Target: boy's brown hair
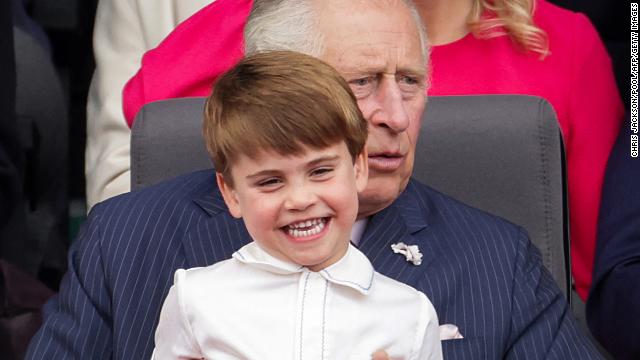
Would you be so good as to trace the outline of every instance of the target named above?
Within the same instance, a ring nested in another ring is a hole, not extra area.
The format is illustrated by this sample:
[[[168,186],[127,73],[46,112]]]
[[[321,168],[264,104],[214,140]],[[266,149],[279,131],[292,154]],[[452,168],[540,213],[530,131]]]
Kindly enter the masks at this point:
[[[305,146],[320,149],[344,141],[353,159],[363,151],[367,136],[367,124],[358,107],[354,96],[345,80],[329,65],[311,56],[289,51],[273,51],[255,54],[247,57],[218,79],[205,105],[203,131],[208,151],[213,160],[216,171],[222,174],[228,183],[232,184],[230,165],[240,154],[253,158],[262,150],[272,150],[283,155],[300,155]]]

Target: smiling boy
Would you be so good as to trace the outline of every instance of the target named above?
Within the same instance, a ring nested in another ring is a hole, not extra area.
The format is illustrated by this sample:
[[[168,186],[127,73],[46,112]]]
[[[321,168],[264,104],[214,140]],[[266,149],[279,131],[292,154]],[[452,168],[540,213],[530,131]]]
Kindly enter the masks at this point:
[[[358,211],[358,193],[366,187],[368,170],[366,149],[367,125],[347,84],[334,69],[315,58],[292,52],[269,52],[248,57],[219,79],[205,107],[204,136],[215,165],[217,183],[230,213],[243,220],[254,241],[233,253],[233,258],[208,267],[177,271],[174,284],[164,304],[155,338],[154,359],[302,359],[368,359],[376,350],[384,349],[392,359],[442,359],[436,312],[424,294],[406,285],[376,273],[368,259],[348,242]]]

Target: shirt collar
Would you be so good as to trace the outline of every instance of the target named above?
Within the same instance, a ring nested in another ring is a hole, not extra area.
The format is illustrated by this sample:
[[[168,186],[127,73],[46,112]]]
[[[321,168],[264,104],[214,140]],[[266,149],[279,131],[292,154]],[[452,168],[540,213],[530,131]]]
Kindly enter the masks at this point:
[[[351,243],[356,246],[358,246],[365,230],[368,222],[369,217],[365,217],[367,218],[360,219],[355,222],[352,228],[351,233]]]
[[[343,258],[334,264],[319,272],[324,278],[332,283],[352,288],[365,295],[369,293],[374,277],[374,268],[366,256],[356,248],[350,244],[346,254]]]
[[[243,263],[277,274],[290,274],[304,271],[306,269],[303,266],[290,262],[276,258],[265,251],[254,241],[241,248],[233,254],[234,258]]]
[[[346,254],[336,263],[320,271],[319,274],[328,281],[337,285],[349,287],[365,295],[369,293],[374,277],[374,269],[367,257],[350,244]],[[309,271],[306,267],[277,258],[269,254],[265,251],[254,241],[244,246],[233,254],[234,258],[241,262],[269,272],[284,275]]]

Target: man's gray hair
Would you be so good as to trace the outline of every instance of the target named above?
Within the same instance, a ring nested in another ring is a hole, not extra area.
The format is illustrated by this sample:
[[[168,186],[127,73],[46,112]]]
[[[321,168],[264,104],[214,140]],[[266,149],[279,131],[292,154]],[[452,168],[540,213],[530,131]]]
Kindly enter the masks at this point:
[[[324,53],[322,33],[317,29],[318,19],[313,6],[313,0],[255,0],[244,30],[245,54],[249,55],[258,52],[273,50],[288,50],[300,52],[315,57],[319,57]],[[421,18],[415,6],[411,0],[403,0],[410,10],[415,23],[418,28],[423,57],[428,62],[428,48],[426,32]]]
[[[312,0],[255,0],[244,30],[245,54],[249,55],[258,52],[273,50],[288,50],[300,52],[311,56],[318,57],[323,53],[323,42],[320,33],[317,29],[317,17],[313,8]]]

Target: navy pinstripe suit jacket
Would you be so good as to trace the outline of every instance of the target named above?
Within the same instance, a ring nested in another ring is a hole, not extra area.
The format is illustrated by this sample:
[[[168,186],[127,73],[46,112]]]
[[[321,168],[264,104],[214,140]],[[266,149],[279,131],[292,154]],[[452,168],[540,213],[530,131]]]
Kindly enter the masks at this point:
[[[532,246],[523,230],[505,221],[462,204],[415,181],[411,181],[405,191],[391,206],[372,217],[362,238],[360,248],[370,259],[377,271],[424,291],[435,307],[441,324],[450,323],[459,327],[464,339],[443,341],[445,359],[581,359],[600,358],[593,346],[579,331],[564,298],[541,263],[539,252]],[[120,196],[97,205],[91,213],[70,253],[69,270],[63,281],[59,295],[45,306],[45,323],[30,343],[27,359],[148,359],[154,346],[153,337],[162,303],[170,287],[175,269],[208,265],[230,257],[233,252],[251,240],[242,222],[231,217],[216,187],[213,172],[209,170],[194,173],[136,192]],[[422,266],[415,266],[405,261],[403,256],[392,252],[390,245],[399,241],[418,245],[424,255]]]

